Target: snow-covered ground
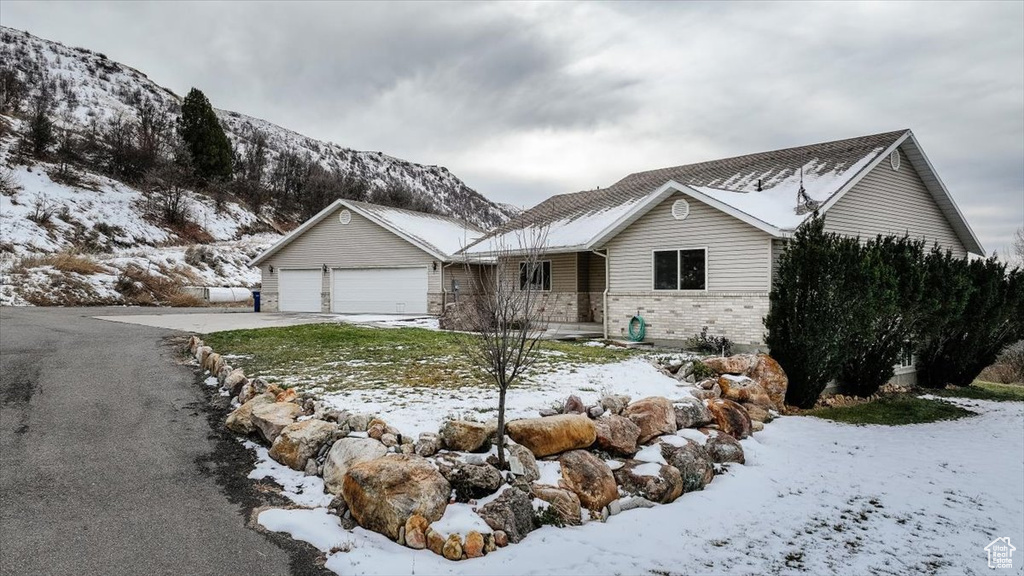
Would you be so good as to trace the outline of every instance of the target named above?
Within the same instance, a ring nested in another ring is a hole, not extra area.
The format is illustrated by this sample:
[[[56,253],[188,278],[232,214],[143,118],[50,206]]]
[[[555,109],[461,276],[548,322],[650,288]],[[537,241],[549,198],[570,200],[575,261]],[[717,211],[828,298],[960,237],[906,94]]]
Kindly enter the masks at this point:
[[[956,421],[898,427],[845,425],[808,417],[782,417],[743,443],[748,464],[731,466],[703,491],[686,494],[671,505],[622,512],[604,523],[593,521],[579,527],[545,527],[530,534],[524,541],[477,559],[453,563],[427,551],[412,551],[360,527],[348,533],[324,508],[263,511],[258,520],[269,530],[287,532],[327,553],[327,567],[339,574],[633,574],[637,573],[818,574],[988,574],[985,545],[1005,535],[1019,548],[1024,534],[1024,404],[954,400],[981,415]],[[1024,557],[1014,558],[1014,574],[1022,573]]]
[[[587,406],[595,404],[605,394],[627,394],[635,398],[656,395],[674,399],[689,396],[690,385],[681,383],[661,373],[646,359],[638,357],[617,363],[563,366],[513,386],[507,394],[506,414],[508,418],[534,417],[539,409],[561,405],[570,394],[577,394]],[[334,408],[379,415],[406,435],[417,436],[421,432],[436,432],[445,419],[453,417],[483,421],[496,418],[497,388],[466,387],[453,390],[439,390],[435,388],[389,387],[359,389],[322,394],[321,399]]]

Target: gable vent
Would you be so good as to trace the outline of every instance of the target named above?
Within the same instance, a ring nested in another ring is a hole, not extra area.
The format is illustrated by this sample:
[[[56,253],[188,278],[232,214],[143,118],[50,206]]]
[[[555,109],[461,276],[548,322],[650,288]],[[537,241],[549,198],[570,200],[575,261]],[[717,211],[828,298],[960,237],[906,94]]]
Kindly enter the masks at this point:
[[[900,167],[901,163],[901,159],[900,155],[899,150],[893,150],[889,156],[891,166],[894,171],[898,171]]]
[[[343,209],[339,214],[339,222],[344,225],[350,224],[351,220],[351,212],[347,209]]]
[[[673,203],[671,211],[674,218],[678,220],[683,220],[688,217],[690,210],[688,202],[682,198]]]

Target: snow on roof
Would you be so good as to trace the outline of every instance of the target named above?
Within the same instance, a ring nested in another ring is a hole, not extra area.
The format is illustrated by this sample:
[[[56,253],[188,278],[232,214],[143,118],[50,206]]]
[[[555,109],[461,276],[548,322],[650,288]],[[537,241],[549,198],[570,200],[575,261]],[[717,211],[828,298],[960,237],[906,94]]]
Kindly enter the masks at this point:
[[[627,176],[609,187],[552,197],[495,229],[465,252],[470,254],[492,252],[495,245],[516,247],[516,239],[548,229],[546,248],[550,250],[569,250],[593,248],[616,233],[621,225],[643,213],[671,181],[683,185],[721,204],[720,208],[743,213],[766,224],[775,233],[796,229],[808,214],[797,214],[798,192],[802,183],[808,199],[823,204],[874,161],[884,151],[909,133],[905,130],[891,132],[635,173]]]
[[[358,210],[365,212],[382,224],[441,255],[449,258],[481,237],[485,233],[469,223],[450,217],[406,210],[361,202],[349,201],[347,203]]]

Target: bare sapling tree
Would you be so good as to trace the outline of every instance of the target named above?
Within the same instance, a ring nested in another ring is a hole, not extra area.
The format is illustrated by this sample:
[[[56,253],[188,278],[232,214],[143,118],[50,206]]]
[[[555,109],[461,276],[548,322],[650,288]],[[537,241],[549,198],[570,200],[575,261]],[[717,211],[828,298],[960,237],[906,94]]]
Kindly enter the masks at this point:
[[[533,366],[538,358],[538,343],[547,326],[540,294],[550,285],[549,270],[544,268],[543,256],[548,232],[544,229],[519,235],[515,246],[495,240],[493,253],[497,260],[494,267],[466,262],[467,275],[474,279],[476,293],[466,301],[473,308],[466,311],[472,319],[468,322],[474,333],[466,342],[466,351],[472,363],[489,376],[498,389],[497,444],[498,468],[506,468],[505,449],[505,415],[506,399],[509,388]]]

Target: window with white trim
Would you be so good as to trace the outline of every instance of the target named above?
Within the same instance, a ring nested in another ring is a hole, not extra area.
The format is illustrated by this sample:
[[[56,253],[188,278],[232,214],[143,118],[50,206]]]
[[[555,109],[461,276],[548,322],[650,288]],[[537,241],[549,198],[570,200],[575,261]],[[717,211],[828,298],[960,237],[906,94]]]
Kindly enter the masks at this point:
[[[529,285],[533,290],[550,291],[551,287],[551,260],[531,263],[525,262],[520,262],[520,289],[525,291]]]
[[[688,250],[667,250],[655,251],[653,255],[654,277],[654,290],[706,290],[706,266],[707,254],[705,249],[690,249]]]
[[[896,368],[913,368],[915,365],[915,361],[913,353],[913,347],[911,343],[908,342],[903,345],[898,363],[897,362]]]

